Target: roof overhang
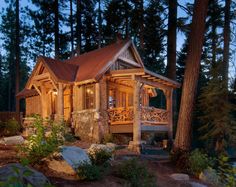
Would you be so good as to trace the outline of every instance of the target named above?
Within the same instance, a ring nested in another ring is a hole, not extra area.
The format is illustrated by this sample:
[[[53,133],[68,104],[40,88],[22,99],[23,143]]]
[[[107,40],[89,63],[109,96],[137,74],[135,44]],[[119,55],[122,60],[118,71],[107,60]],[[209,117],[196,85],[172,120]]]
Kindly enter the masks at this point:
[[[118,70],[110,71],[108,75],[108,78],[111,80],[125,84],[132,84],[132,81],[130,80],[137,80],[143,83],[151,86],[157,88],[163,89],[180,88],[181,84],[177,82],[167,78],[163,76],[150,71],[143,68],[138,68],[136,69],[130,69]]]

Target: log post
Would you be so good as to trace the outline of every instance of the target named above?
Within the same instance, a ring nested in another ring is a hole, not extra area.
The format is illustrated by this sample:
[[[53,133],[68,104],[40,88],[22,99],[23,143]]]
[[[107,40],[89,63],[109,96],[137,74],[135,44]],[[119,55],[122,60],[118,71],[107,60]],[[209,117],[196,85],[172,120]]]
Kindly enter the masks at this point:
[[[138,80],[134,80],[134,87],[133,104],[133,110],[134,114],[133,125],[133,141],[132,148],[134,152],[140,153],[141,151],[141,122],[140,118],[141,114],[140,101],[140,92],[141,84]]]
[[[64,84],[60,83],[58,85],[58,89],[57,104],[57,120],[63,120],[64,118],[63,119],[64,115],[64,92],[63,85]]]
[[[95,85],[95,101],[96,111],[99,112],[100,110],[100,85],[101,84],[97,83]]]
[[[41,112],[42,118],[46,118],[47,116],[48,107],[47,104],[47,95],[45,86],[42,84],[40,85],[41,91],[41,97],[40,95],[41,99]]]
[[[165,91],[166,101],[166,108],[168,112],[168,137],[171,142],[173,138],[173,102],[172,104],[173,96],[173,89],[169,89],[171,90],[167,90]]]

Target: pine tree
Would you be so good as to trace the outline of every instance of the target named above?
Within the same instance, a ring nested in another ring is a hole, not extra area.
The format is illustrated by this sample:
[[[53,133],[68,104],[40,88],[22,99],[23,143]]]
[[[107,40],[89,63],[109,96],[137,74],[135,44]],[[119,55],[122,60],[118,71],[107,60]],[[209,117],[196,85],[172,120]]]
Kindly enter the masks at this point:
[[[11,111],[15,110],[15,106],[16,102],[15,98],[16,92],[16,72],[15,63],[17,57],[19,61],[21,79],[18,80],[19,88],[20,89],[23,87],[28,76],[28,72],[29,68],[27,65],[28,56],[26,52],[30,51],[26,44],[27,40],[27,37],[29,37],[28,28],[25,21],[22,21],[22,17],[19,15],[19,36],[18,42],[16,38],[17,24],[12,24],[17,22],[17,17],[16,4],[13,0],[8,2],[7,8],[3,10],[2,17],[2,22],[0,26],[0,30],[2,34],[1,38],[3,43],[2,48],[4,52],[1,61],[1,66],[3,70],[1,86],[4,90],[4,98],[3,106],[0,110],[6,110]],[[20,50],[17,48],[21,49],[19,54],[15,51]]]
[[[164,12],[164,8],[160,1],[151,0],[149,4],[147,5],[145,18],[144,23],[145,23],[144,36],[144,44],[145,42],[143,53],[144,65],[145,63],[146,68],[151,69],[151,70],[161,74],[164,74],[165,69],[164,60],[165,59],[164,52],[165,48],[164,48],[165,26],[162,16]]]
[[[193,17],[189,39],[188,51],[186,61],[186,66],[185,70],[183,88],[182,92],[180,109],[178,122],[176,136],[174,144],[174,150],[190,150],[191,138],[190,140],[191,134],[191,122],[195,96],[199,74],[201,54],[204,36],[205,24],[205,20],[207,12],[208,1],[202,0],[197,0],[195,1]]]

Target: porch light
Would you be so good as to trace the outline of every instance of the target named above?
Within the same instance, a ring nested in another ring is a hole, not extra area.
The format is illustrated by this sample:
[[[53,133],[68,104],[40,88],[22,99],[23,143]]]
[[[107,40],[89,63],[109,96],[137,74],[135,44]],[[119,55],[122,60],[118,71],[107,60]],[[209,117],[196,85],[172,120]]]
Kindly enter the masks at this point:
[[[54,90],[52,91],[53,95],[57,95],[58,94],[57,91]]]

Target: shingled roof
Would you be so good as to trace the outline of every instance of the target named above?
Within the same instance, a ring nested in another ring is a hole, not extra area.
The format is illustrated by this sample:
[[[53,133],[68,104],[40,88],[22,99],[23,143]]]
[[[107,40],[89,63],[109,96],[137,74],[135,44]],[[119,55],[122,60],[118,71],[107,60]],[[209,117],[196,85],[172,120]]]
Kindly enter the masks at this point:
[[[92,80],[97,80],[102,73],[105,73],[103,71],[109,68],[109,64],[117,57],[119,53],[124,47],[128,47],[131,43],[131,41],[120,41],[104,47],[99,49],[88,52],[78,56],[75,56],[67,60],[62,61],[46,57],[40,56],[39,59],[41,59],[52,73],[55,75],[58,80],[66,81],[71,82],[79,82],[94,79]]]

